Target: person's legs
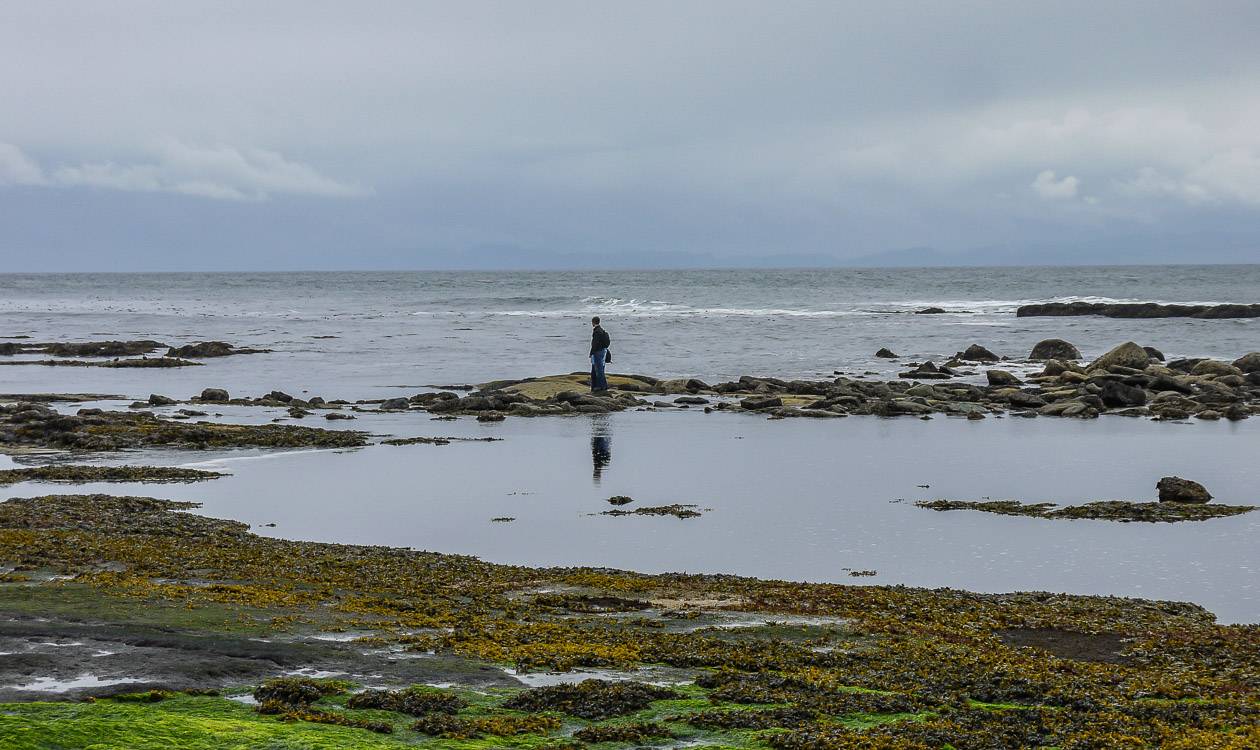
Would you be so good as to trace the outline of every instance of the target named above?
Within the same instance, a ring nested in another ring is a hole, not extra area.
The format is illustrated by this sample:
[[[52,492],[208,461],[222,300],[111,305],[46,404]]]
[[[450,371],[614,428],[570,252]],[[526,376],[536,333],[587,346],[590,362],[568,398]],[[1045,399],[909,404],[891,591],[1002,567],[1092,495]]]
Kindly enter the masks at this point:
[[[605,369],[606,350],[601,350],[591,355],[591,391],[608,390]]]

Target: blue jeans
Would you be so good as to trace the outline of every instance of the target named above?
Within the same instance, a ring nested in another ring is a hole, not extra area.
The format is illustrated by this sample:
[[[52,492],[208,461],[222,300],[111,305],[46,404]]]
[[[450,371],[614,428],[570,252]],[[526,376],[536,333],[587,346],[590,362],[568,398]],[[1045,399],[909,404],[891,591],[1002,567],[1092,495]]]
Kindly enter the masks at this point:
[[[590,355],[591,359],[591,391],[608,390],[608,385],[605,373],[605,362],[607,353],[607,349],[602,349]]]

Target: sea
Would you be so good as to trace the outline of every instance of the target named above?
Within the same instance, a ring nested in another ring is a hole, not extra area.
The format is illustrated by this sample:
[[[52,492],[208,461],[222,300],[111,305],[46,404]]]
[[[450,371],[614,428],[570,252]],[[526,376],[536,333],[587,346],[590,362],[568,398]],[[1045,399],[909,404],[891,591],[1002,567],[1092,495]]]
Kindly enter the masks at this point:
[[[1065,318],[1016,318],[1015,309],[1023,304],[1056,301],[1220,303],[1259,301],[1260,265],[1209,266],[520,272],[227,273],[0,275],[0,335],[53,340],[156,339],[173,345],[212,339],[275,351],[264,359],[233,358],[214,367],[236,388],[336,391],[342,398],[378,396],[383,386],[473,383],[586,369],[591,316],[600,316],[613,341],[613,371],[717,381],[747,374],[798,378],[827,377],[837,370],[890,373],[907,360],[942,359],[976,342],[1012,359],[1026,356],[1038,339],[1067,338],[1090,357],[1129,339],[1176,356],[1232,357],[1260,348],[1260,319],[1229,320]],[[0,368],[0,384],[39,381],[54,389],[105,390],[124,379],[99,371],[14,372],[30,368]],[[145,380],[176,389],[208,384],[215,376],[190,368],[145,374]],[[873,357],[882,346],[904,357],[899,363]],[[944,315],[915,315],[929,306],[947,310]]]
[[[1260,512],[1200,522],[1157,524],[1027,518],[917,508],[915,500],[989,498],[1072,504],[1097,500],[1152,500],[1159,477],[1174,474],[1202,481],[1221,503],[1260,505],[1260,420],[1168,423],[1111,415],[1088,421],[1052,418],[780,420],[692,408],[529,419],[433,421],[427,412],[357,413],[355,420],[286,422],[394,436],[498,437],[501,441],[314,451],[146,451],[73,457],[83,463],[201,466],[223,470],[232,476],[194,485],[12,485],[3,496],[74,492],[149,495],[201,502],[200,513],[245,521],[258,533],[287,538],[395,546],[471,555],[510,564],[607,566],[650,572],[725,573],[794,580],[943,587],[992,592],[1031,590],[1192,601],[1228,622],[1260,622]],[[120,410],[154,392],[184,399],[210,386],[253,397],[278,389],[295,395],[356,400],[408,395],[437,387],[584,370],[592,315],[600,315],[613,340],[613,371],[719,381],[747,374],[790,378],[891,377],[912,361],[941,361],[975,342],[1011,359],[1001,367],[1028,373],[1027,354],[1041,338],[1065,338],[1091,358],[1129,339],[1176,357],[1234,358],[1260,348],[1260,320],[1016,318],[1018,305],[1050,301],[1260,303],[1260,265],[1229,266],[647,271],[0,275],[0,336],[48,342],[151,338],[173,346],[210,339],[273,351],[206,360],[203,366],[165,370],[0,365],[0,393],[69,392],[108,395],[58,407],[70,412],[87,405]],[[630,495],[638,505],[692,504],[700,518],[605,516],[612,495]],[[223,405],[209,419],[256,424],[290,419],[283,409]],[[61,456],[0,456],[0,467],[69,460]],[[873,356],[883,346],[902,356],[895,361]],[[927,306],[944,308],[944,315],[916,315]]]

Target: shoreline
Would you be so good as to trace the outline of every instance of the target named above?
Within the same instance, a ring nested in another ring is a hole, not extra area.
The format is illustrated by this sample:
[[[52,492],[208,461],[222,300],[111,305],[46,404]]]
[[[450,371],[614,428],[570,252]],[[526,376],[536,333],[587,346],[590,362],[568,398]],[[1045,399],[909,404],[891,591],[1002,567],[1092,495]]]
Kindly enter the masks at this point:
[[[599,568],[529,568],[489,564],[469,557],[386,548],[288,541],[252,535],[243,524],[198,516],[183,504],[143,498],[60,495],[0,503],[0,557],[17,564],[0,587],[7,624],[0,637],[40,643],[56,637],[123,657],[90,657],[67,645],[36,661],[65,680],[94,662],[96,685],[63,694],[63,698],[163,689],[240,690],[285,671],[336,672],[352,683],[381,684],[381,669],[391,670],[385,684],[444,683],[443,693],[485,688],[502,697],[519,693],[514,672],[555,671],[599,677],[606,669],[649,682],[655,670],[674,669],[697,684],[688,695],[726,711],[735,685],[755,686],[767,674],[799,675],[774,689],[788,705],[820,707],[853,689],[893,692],[868,707],[874,720],[833,725],[768,716],[761,732],[704,735],[713,747],[780,747],[779,732],[835,748],[873,731],[888,742],[938,724],[959,741],[976,740],[1009,724],[1042,721],[1044,706],[1078,718],[1059,728],[1064,740],[1112,727],[1153,697],[1177,706],[1166,718],[1174,735],[1227,741],[1260,712],[1260,685],[1251,684],[1260,654],[1257,625],[1217,625],[1203,608],[1184,603],[1040,593],[978,594],[955,590],[770,581],[723,575],[649,575]],[[27,658],[26,675],[5,670],[3,700],[48,698],[39,691],[14,692],[12,685],[32,684],[36,667]],[[1183,716],[1189,707],[1205,716],[1230,711],[1236,723],[1215,728]],[[199,668],[179,670],[170,657],[195,643]],[[1030,706],[1023,710],[957,708],[975,701]],[[664,722],[678,731],[698,731],[676,717]],[[886,711],[894,704],[914,707],[907,718]],[[179,701],[231,702],[224,698],[173,697]],[[333,700],[327,710],[358,715]]]

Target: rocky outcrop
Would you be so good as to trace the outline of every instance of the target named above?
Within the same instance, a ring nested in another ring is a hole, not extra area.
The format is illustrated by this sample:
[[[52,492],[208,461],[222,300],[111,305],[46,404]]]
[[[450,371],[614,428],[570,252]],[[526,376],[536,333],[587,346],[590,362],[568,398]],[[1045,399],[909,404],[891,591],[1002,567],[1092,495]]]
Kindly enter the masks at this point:
[[[887,348],[881,348],[876,352],[874,356],[878,358],[895,359],[899,356]]]
[[[205,388],[197,399],[203,402],[227,402],[230,396],[226,390],[217,388]]]
[[[1158,498],[1160,502],[1194,503],[1199,504],[1208,502],[1213,498],[1203,485],[1197,482],[1175,476],[1168,476],[1160,479],[1157,483]]]
[[[1052,338],[1040,341],[1033,348],[1029,356],[1031,360],[1077,360],[1081,358],[1081,353],[1077,347],[1062,339]]]
[[[1018,317],[1050,316],[1101,316],[1115,318],[1158,318],[1181,317],[1205,319],[1250,318],[1260,317],[1260,304],[1187,305],[1148,303],[1099,303],[1074,302],[1070,303],[1051,303],[1024,305],[1018,308],[1016,313]]]
[[[239,354],[266,353],[272,351],[264,349],[238,348],[231,344],[220,341],[210,341],[191,344],[180,347],[173,347],[169,349],[166,356],[171,357],[194,358],[210,358],[227,356]]]
[[[75,415],[63,414],[44,404],[20,402],[0,405],[0,447],[9,446],[48,448],[67,450],[106,451],[151,447],[176,447],[186,449],[249,447],[291,448],[296,447],[353,447],[367,444],[366,433],[332,431],[285,425],[246,425],[179,422],[161,418],[148,411],[107,411],[95,408],[80,409]]]
[[[77,356],[98,357],[127,357],[147,354],[165,345],[160,342],[149,340],[139,340],[135,341],[107,341],[72,343],[49,343],[33,345],[30,351],[37,351],[56,356],[73,357]]]
[[[945,314],[947,311],[942,308],[938,307],[928,307],[915,311],[915,314],[923,315],[930,314]]]

